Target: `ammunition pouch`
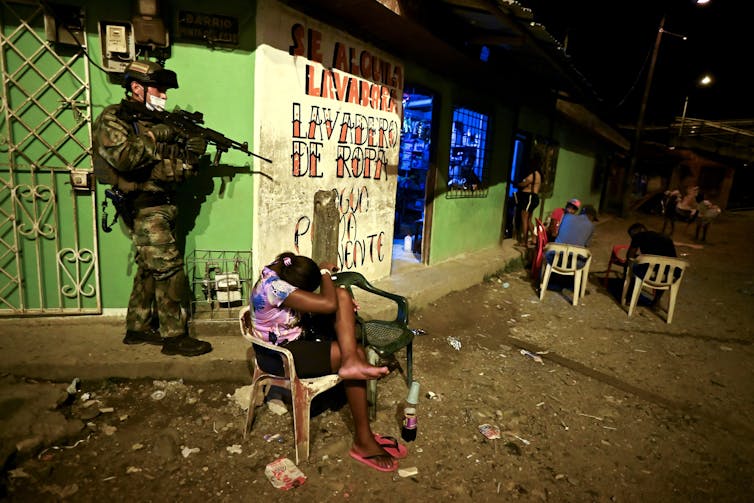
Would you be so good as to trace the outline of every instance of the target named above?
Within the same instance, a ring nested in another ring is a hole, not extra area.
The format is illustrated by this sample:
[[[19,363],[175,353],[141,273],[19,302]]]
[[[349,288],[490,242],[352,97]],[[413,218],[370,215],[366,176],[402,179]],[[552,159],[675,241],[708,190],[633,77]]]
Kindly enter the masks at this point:
[[[176,182],[181,182],[195,174],[193,166],[187,163],[181,158],[185,155],[177,145],[168,145],[160,149],[164,154],[161,161],[157,162],[152,169],[150,178],[157,181],[169,183]]]

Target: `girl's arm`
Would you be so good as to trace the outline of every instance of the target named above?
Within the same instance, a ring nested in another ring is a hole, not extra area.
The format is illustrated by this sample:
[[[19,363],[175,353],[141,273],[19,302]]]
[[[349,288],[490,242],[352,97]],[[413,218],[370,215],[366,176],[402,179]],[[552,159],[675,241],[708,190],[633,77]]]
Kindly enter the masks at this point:
[[[337,309],[338,303],[337,304],[336,288],[329,273],[323,272],[320,286],[319,293],[309,292],[299,288],[294,291],[283,301],[282,305],[300,312],[304,312],[322,314],[334,313]],[[323,270],[332,271],[337,268],[331,264],[321,264]]]

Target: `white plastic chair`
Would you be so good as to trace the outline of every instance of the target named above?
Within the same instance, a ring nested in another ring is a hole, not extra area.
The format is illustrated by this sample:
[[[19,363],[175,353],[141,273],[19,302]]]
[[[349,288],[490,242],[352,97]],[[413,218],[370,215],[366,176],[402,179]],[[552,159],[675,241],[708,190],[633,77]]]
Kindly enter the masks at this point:
[[[632,279],[635,279],[628,308],[628,317],[633,314],[643,287],[654,291],[661,290],[669,290],[670,294],[666,322],[671,324],[678,292],[688,262],[682,259],[670,257],[646,254],[641,254],[635,259],[629,259],[629,264],[624,282],[621,301],[626,306],[626,298]],[[638,277],[634,271],[635,267],[643,264],[647,264],[647,270],[643,277]]]
[[[540,287],[540,301],[543,299],[548,286],[550,277],[553,272],[561,275],[574,276],[574,286],[572,300],[574,306],[578,305],[579,299],[584,297],[588,280],[588,276],[591,263],[591,252],[586,248],[573,245],[551,242],[546,245],[544,250],[545,258],[545,268]],[[581,268],[577,267],[578,257],[586,261],[585,265]],[[549,252],[555,253],[551,262],[546,259]]]
[[[311,403],[314,397],[338,384],[341,379],[337,374],[331,374],[319,377],[309,378],[299,378],[296,373],[293,356],[291,352],[283,347],[266,342],[254,336],[251,330],[250,306],[244,306],[239,312],[239,322],[242,336],[252,345],[252,350],[257,347],[267,348],[280,354],[284,370],[283,374],[279,375],[268,373],[259,367],[254,352],[252,387],[248,412],[244,430],[244,439],[252,429],[255,416],[255,409],[263,403],[265,397],[271,386],[278,386],[290,390],[293,412],[295,442],[296,448],[296,464],[301,459],[307,460],[309,456],[310,437],[309,433],[310,413]]]

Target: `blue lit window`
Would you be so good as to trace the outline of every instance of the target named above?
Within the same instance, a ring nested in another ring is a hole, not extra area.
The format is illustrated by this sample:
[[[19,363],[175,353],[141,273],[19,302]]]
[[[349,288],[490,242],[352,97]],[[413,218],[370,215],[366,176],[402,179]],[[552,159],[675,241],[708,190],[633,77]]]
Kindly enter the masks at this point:
[[[482,197],[486,195],[486,186],[488,170],[488,145],[487,140],[489,121],[488,115],[464,108],[458,107],[454,109],[451,138],[451,148],[449,165],[448,182],[449,195],[459,197]]]

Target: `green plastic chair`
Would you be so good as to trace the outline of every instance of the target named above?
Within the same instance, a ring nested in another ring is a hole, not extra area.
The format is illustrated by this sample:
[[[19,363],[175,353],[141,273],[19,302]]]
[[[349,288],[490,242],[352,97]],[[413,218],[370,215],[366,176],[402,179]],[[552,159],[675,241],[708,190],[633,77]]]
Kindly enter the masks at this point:
[[[409,311],[408,300],[402,296],[381,290],[368,282],[364,276],[356,272],[338,272],[333,278],[336,286],[345,287],[353,298],[353,286],[372,294],[392,300],[397,304],[397,314],[395,319],[391,321],[383,320],[366,320],[357,315],[357,320],[361,327],[362,344],[366,350],[368,360],[370,364],[377,365],[383,360],[394,359],[394,353],[406,347],[406,361],[405,374],[407,387],[412,382],[413,378],[412,368],[413,364],[413,338],[424,331],[413,330],[408,327],[408,315]],[[369,406],[369,416],[373,421],[376,417],[377,393],[376,380],[368,380],[367,385],[367,395]]]

